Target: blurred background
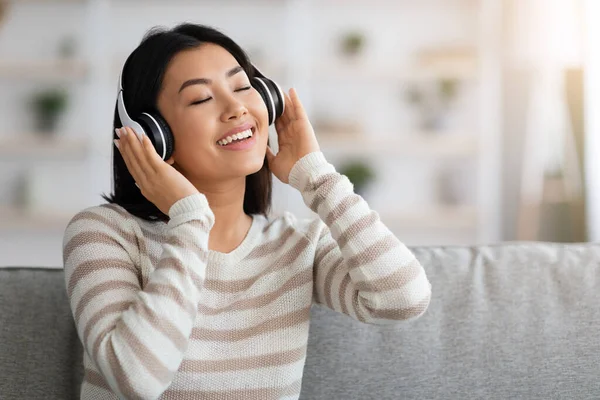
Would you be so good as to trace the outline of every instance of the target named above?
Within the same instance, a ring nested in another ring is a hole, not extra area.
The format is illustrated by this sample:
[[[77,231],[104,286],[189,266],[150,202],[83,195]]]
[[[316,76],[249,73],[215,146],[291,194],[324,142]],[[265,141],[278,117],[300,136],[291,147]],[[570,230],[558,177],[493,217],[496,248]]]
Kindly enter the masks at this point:
[[[297,87],[327,158],[354,183],[356,191],[366,199],[392,231],[408,245],[472,245],[527,240],[567,242],[596,241],[600,236],[600,162],[593,157],[600,153],[600,116],[595,110],[600,104],[600,47],[593,44],[599,33],[600,1],[592,0],[95,0],[0,0],[0,265],[62,267],[62,234],[69,219],[83,208],[101,203],[100,194],[111,191],[111,125],[121,65],[150,27],[188,21],[207,24],[222,30],[244,47],[261,70],[286,88]],[[297,192],[274,178],[274,214],[289,210],[301,217],[312,215]]]

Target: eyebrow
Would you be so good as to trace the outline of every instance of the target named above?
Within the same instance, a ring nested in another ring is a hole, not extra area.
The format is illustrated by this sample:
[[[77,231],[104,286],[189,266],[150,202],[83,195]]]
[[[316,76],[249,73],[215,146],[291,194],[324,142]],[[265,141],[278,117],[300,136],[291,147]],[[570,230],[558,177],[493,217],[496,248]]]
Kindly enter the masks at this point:
[[[209,84],[212,82],[210,79],[204,78],[194,78],[196,79],[191,79],[184,82],[181,86],[178,92],[179,93],[184,89],[189,86],[199,84]],[[226,75],[227,78],[231,77],[244,70],[241,66],[236,66],[227,72]]]

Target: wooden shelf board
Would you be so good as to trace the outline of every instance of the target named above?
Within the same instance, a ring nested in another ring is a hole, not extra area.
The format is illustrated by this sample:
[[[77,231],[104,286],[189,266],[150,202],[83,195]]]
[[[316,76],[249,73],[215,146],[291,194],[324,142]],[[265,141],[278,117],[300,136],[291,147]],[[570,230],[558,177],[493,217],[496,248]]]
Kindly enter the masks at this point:
[[[424,208],[390,211],[384,211],[379,214],[384,223],[404,228],[442,229],[446,228],[461,229],[470,229],[476,227],[478,221],[477,208],[469,206],[425,206]]]
[[[362,135],[351,134],[345,135],[330,133],[323,133],[316,136],[323,152],[332,154],[377,156],[381,155],[416,156],[422,157],[427,156],[472,156],[478,153],[478,145],[476,135],[452,133],[421,133],[399,136],[392,138],[370,139]]]
[[[59,156],[73,158],[80,158],[88,151],[89,147],[88,143],[82,139],[60,137],[63,135],[58,135],[54,138],[44,138],[39,134],[26,133],[24,134],[6,137],[0,137],[0,156],[6,157],[15,156],[38,156],[43,157],[47,156],[54,157]]]
[[[28,211],[18,207],[8,206],[0,206],[0,230],[51,230],[64,229],[75,213],[71,214],[61,211],[57,212],[49,211],[42,212],[40,211]]]
[[[72,80],[73,78],[80,79],[86,76],[88,71],[88,66],[83,60],[63,60],[57,59],[55,60],[6,60],[0,61],[0,79],[20,79],[43,80]]]

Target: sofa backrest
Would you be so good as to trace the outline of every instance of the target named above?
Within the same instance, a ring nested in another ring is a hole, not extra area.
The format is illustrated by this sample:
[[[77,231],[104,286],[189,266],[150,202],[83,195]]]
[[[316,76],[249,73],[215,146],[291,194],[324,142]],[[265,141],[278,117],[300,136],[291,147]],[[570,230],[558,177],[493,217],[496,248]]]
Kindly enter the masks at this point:
[[[63,270],[57,269],[20,268],[0,268],[0,399],[79,399],[79,387],[83,377],[82,358],[82,348],[76,331],[65,290]]]
[[[545,399],[567,399],[600,398],[600,245],[590,244],[567,245],[534,243],[509,243],[497,246],[412,248],[426,270],[433,287],[433,297],[428,311],[421,318],[392,327],[368,326],[320,306],[313,308],[307,360],[305,369],[301,399]],[[65,294],[62,270],[23,268],[0,268],[0,398],[21,399],[61,399],[78,398],[82,369],[82,351]]]
[[[393,327],[369,327],[321,307],[313,309],[310,339],[302,393],[302,399],[560,399],[585,399],[600,398],[600,244],[577,244],[507,243],[499,246],[481,247],[412,248],[425,268],[432,284],[433,296],[428,310],[421,318]]]

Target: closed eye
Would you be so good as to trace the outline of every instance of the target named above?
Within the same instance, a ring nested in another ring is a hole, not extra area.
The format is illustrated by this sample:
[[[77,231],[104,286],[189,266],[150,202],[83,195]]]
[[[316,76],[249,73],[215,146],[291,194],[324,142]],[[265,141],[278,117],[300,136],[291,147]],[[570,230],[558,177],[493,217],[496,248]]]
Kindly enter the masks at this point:
[[[190,105],[196,105],[204,103],[212,99],[212,97],[210,97],[208,98],[192,102]],[[250,90],[253,87],[251,86],[247,86],[234,90],[237,92]]]
[[[204,103],[210,100],[211,99],[213,98],[210,97],[202,100],[200,100],[196,101],[191,103],[190,105],[195,105]]]

